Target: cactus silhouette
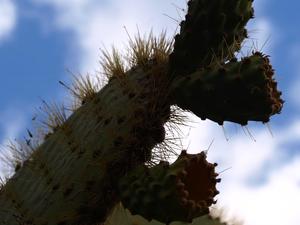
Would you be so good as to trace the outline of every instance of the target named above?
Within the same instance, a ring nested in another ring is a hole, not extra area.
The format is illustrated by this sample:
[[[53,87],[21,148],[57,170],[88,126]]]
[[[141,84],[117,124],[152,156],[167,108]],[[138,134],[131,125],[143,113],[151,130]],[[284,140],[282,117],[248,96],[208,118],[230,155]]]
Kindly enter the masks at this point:
[[[79,90],[72,90],[74,94],[81,98],[81,105],[67,119],[63,113],[51,119],[58,120],[51,132],[44,136],[44,141],[22,162],[17,164],[15,173],[0,189],[0,225],[87,225],[104,223],[106,219],[120,201],[134,214],[139,214],[149,220],[154,219],[164,223],[170,223],[175,220],[190,223],[194,217],[199,217],[197,224],[222,224],[206,216],[209,206],[214,203],[214,196],[219,193],[214,186],[219,180],[214,170],[216,164],[207,163],[204,152],[191,156],[184,151],[172,165],[166,162],[154,163],[161,158],[154,149],[159,144],[164,143],[166,135],[165,122],[176,122],[176,111],[172,110],[173,105],[190,111],[202,119],[209,119],[223,125],[223,121],[231,121],[243,125],[250,121],[268,122],[271,116],[280,112],[283,104],[273,76],[274,72],[267,56],[259,52],[238,60],[234,54],[240,50],[242,41],[247,38],[246,23],[253,15],[252,0],[189,0],[185,20],[180,23],[181,28],[174,41],[168,41],[163,33],[158,39],[151,35],[144,39],[139,36],[130,41],[131,50],[126,63],[122,63],[122,58],[114,48],[111,55],[105,52],[102,63],[103,68],[109,79],[107,84],[98,92],[93,91],[90,82],[76,83]],[[166,148],[162,154],[169,154]],[[126,222],[117,222],[121,225]]]
[[[183,221],[189,221],[198,216],[207,214],[209,212],[208,207],[214,202],[213,198],[218,192],[215,186],[220,180],[214,170],[216,164],[211,164],[206,161],[206,155],[204,152],[194,155],[188,154],[183,150],[177,160],[171,166],[166,162],[161,161],[161,163],[150,169],[143,166],[134,170],[133,173],[126,176],[120,181],[120,197],[123,204],[126,208],[130,209],[131,213],[143,215],[143,217],[149,220],[153,218],[162,222],[168,223],[176,220]]]

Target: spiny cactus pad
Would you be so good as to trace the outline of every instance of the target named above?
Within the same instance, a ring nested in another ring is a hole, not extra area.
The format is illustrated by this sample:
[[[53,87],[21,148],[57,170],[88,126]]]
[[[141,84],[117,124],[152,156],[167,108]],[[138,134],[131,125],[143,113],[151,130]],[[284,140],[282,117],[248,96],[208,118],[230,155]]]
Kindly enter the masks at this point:
[[[280,98],[281,94],[277,89],[277,84],[273,78],[274,72],[270,64],[268,57],[259,52],[255,52],[252,56],[246,57],[239,61],[233,60],[225,64],[215,65],[200,69],[193,73],[177,79],[173,84],[173,91],[175,98],[175,103],[182,108],[190,110],[202,119],[209,119],[221,124],[225,121],[231,121],[245,126],[249,120],[267,122],[271,116],[280,112],[284,101]]]
[[[190,222],[195,217],[209,213],[208,207],[215,202],[213,198],[219,193],[216,189],[216,183],[221,180],[216,178],[218,174],[214,173],[216,164],[211,164],[206,161],[206,154],[202,152],[198,154],[188,154],[184,150],[182,153],[174,163],[170,165],[166,162],[161,161],[157,166],[150,168],[143,166],[139,167],[123,178],[120,183],[120,197],[124,206],[130,210],[132,214],[138,214],[149,220],[154,219],[166,223],[173,221],[186,221]]]
[[[247,33],[245,26],[249,19],[253,17],[252,0],[190,0],[188,3],[188,11],[184,21],[181,22],[181,28],[180,33],[175,36],[175,41],[174,50],[170,57],[170,61],[171,73],[177,75],[184,75],[193,72],[198,68],[208,65],[214,61],[225,61],[233,57],[233,54],[240,49],[242,41],[247,37]]]

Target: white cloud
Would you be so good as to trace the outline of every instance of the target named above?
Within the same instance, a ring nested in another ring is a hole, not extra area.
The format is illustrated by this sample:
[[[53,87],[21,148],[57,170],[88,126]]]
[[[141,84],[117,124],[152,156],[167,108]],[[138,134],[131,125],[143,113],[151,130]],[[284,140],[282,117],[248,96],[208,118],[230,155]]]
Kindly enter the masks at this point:
[[[4,40],[9,37],[13,30],[16,24],[17,16],[16,10],[16,6],[13,2],[12,0],[0,0],[0,41]]]
[[[171,3],[185,7],[185,1],[181,0],[170,0],[166,1],[152,0],[153,1],[145,0],[136,1],[132,0],[116,0],[107,2],[91,0],[92,1],[74,0],[61,1],[57,0],[31,0],[37,4],[52,6],[56,11],[56,25],[61,29],[65,29],[70,30],[74,33],[73,48],[72,52],[76,55],[76,57],[80,56],[79,72],[84,73],[99,70],[99,66],[98,62],[100,54],[99,48],[106,47],[109,49],[113,43],[118,49],[122,49],[129,39],[123,27],[125,25],[131,36],[137,33],[136,24],[142,33],[147,32],[152,28],[156,35],[163,29],[168,28],[170,34],[174,34],[177,23],[163,14],[165,13],[174,18],[179,18],[176,12],[176,8]]]
[[[227,182],[227,184],[221,192],[219,199],[226,207],[228,209],[227,214],[229,218],[238,215],[238,218],[243,218],[245,222],[245,225],[278,225],[285,224],[294,225],[299,224],[300,220],[298,208],[298,203],[300,199],[300,178],[299,174],[300,164],[300,157],[297,157],[283,167],[272,172],[264,185],[255,188],[244,185],[241,183],[235,183],[231,185]]]
[[[114,0],[109,2],[92,0],[88,1],[82,0],[68,0],[64,1],[56,0],[31,0],[37,4],[50,6],[55,9],[56,13],[55,22],[57,27],[66,30],[71,30],[74,35],[72,45],[72,52],[76,57],[80,56],[79,72],[83,73],[92,72],[99,69],[98,61],[100,54],[99,48],[105,47],[110,48],[112,44],[119,49],[123,49],[128,40],[128,36],[123,28],[125,25],[131,36],[137,33],[137,24],[142,33],[149,32],[152,27],[156,35],[163,29],[167,28],[169,36],[173,36],[177,26],[184,17],[186,6],[186,0],[169,0],[165,1],[153,0],[142,0],[138,1],[132,0]],[[250,39],[246,41],[245,45],[243,49],[243,54],[251,53],[252,50],[263,50],[266,54],[271,54],[271,47],[278,39],[277,35],[281,32],[274,32],[274,27],[267,18],[260,15],[264,5],[265,1],[255,1],[254,4],[256,18],[248,23],[248,28]]]
[[[300,156],[284,161],[283,156],[287,154],[288,149],[283,148],[284,144],[294,141],[300,140],[300,119],[296,119],[290,124],[275,130],[272,129],[273,137],[266,126],[262,124],[261,127],[249,125],[246,129],[244,134],[242,127],[238,127],[236,132],[225,123],[225,134],[221,126],[209,121],[202,121],[191,114],[191,117],[194,121],[192,130],[185,129],[185,134],[189,133],[189,138],[184,142],[185,147],[189,145],[188,152],[192,153],[201,151],[206,149],[213,138],[214,141],[208,152],[208,160],[211,162],[218,162],[217,172],[227,171],[220,174],[222,181],[218,186],[220,193],[217,197],[219,206],[224,207],[228,218],[236,218],[244,221],[244,225],[279,225],[284,224],[295,225],[299,224],[300,219],[296,204],[300,199]],[[246,130],[247,128],[253,137],[252,139]]]

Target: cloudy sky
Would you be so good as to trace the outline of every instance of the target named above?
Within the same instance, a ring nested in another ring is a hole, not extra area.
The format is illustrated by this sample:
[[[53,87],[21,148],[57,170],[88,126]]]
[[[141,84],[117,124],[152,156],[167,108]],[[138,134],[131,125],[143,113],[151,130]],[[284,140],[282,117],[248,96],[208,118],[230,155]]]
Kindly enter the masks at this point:
[[[66,91],[58,84],[59,80],[70,81],[68,70],[76,74],[95,74],[99,69],[100,48],[104,47],[110,48],[113,43],[118,49],[123,49],[128,39],[124,27],[133,35],[138,25],[141,32],[149,32],[151,28],[157,34],[166,27],[170,37],[174,34],[180,17],[184,15],[186,0],[32,0],[0,0],[0,106],[0,141],[3,150],[8,139],[21,138],[26,135],[26,129],[31,127],[31,120],[41,103],[41,99],[62,102],[66,100]],[[251,123],[245,128],[226,122],[223,128],[209,121],[200,121],[191,114],[190,119],[194,121],[191,129],[183,128],[186,139],[183,143],[190,153],[207,149],[213,140],[208,152],[209,160],[219,162],[218,170],[222,179],[219,189],[218,204],[226,209],[226,215],[243,220],[245,225],[300,225],[299,205],[300,199],[300,120],[299,114],[300,104],[299,96],[300,92],[300,31],[297,27],[300,20],[299,14],[300,4],[295,0],[290,0],[288,4],[283,1],[255,0],[254,5],[256,18],[247,24],[251,39],[245,45],[244,52],[248,51],[251,46],[271,55],[271,59],[285,104],[281,114],[273,117],[268,126],[260,123]]]

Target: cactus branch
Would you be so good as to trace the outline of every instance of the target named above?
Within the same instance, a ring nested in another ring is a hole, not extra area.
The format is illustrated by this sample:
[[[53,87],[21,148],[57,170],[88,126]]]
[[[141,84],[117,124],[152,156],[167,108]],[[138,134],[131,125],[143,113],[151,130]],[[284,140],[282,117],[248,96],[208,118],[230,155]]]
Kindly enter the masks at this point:
[[[182,76],[193,72],[198,68],[209,65],[214,61],[218,61],[223,62],[231,59],[234,55],[234,53],[240,49],[242,41],[247,37],[247,33],[245,26],[249,19],[253,17],[252,0],[220,0],[216,1],[206,0],[190,0],[188,3],[188,11],[184,19],[180,24],[181,28],[180,33],[175,36],[174,50],[170,56],[170,75],[175,76],[179,75]]]
[[[281,94],[277,89],[277,84],[273,78],[274,72],[269,62],[268,57],[256,51],[252,56],[244,58],[240,61],[232,61],[222,65],[209,66],[186,76],[180,78],[173,82],[173,86],[174,102],[183,109],[191,110],[195,114],[202,119],[210,119],[222,125],[224,121],[231,121],[245,126],[249,120],[257,121],[268,122],[271,115],[280,113],[284,101],[280,98]]]
[[[188,154],[184,150],[174,163],[170,165],[168,162],[161,161],[156,167],[148,168],[142,165],[120,180],[120,192],[122,204],[131,211],[132,214],[138,214],[149,220],[154,219],[166,223],[173,221],[182,221],[191,222],[193,218],[209,213],[208,207],[215,202],[213,199],[218,192],[215,184],[221,180],[217,178],[218,174],[214,171],[216,164],[211,164],[206,161],[206,154],[203,152],[194,155]]]

